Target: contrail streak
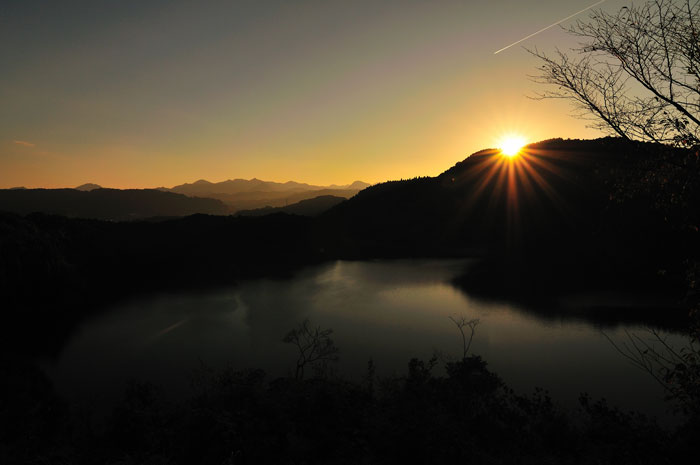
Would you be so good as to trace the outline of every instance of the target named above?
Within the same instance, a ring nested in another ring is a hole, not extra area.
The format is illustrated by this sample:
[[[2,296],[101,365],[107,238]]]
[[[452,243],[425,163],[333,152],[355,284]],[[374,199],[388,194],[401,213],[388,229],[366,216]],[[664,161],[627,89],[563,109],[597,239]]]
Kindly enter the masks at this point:
[[[602,3],[607,0],[601,0],[577,12],[558,21],[535,32],[513,43],[494,52],[495,55],[534,36],[564,22]]]
[[[158,332],[154,337],[154,339],[162,336],[170,332],[185,323],[188,319],[189,318],[186,318],[182,320]]]

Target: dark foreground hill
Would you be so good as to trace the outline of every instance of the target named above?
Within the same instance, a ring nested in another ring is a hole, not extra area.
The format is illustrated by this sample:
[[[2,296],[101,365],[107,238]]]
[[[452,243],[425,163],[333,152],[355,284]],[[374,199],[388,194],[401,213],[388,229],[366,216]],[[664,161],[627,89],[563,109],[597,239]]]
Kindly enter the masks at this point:
[[[150,189],[130,189],[124,190],[96,188],[92,189],[44,189],[0,190],[0,210],[24,215],[35,212],[74,217],[113,220],[129,220],[168,216],[172,217],[192,215],[197,213],[217,215],[228,214],[228,209],[221,201],[213,199],[190,197],[180,194]]]
[[[197,215],[156,222],[145,221],[113,222],[37,214],[22,216],[0,212],[0,314],[6,322],[0,328],[0,353],[6,347],[16,349],[22,346],[26,351],[53,353],[83,318],[118,300],[143,292],[229,285],[237,279],[284,275],[294,268],[321,260],[309,242],[311,218],[281,214],[262,217],[244,217]]]
[[[319,217],[317,240],[330,255],[348,258],[381,257],[479,255],[488,257],[468,279],[476,291],[490,289],[496,293],[516,292],[547,293],[576,288],[665,286],[673,281],[682,282],[687,262],[699,256],[700,187],[698,159],[694,152],[655,145],[605,138],[589,141],[555,139],[531,145],[516,158],[507,158],[495,150],[479,151],[437,177],[388,182],[370,187]]]
[[[284,207],[299,202],[321,196],[331,196],[349,198],[357,194],[360,189],[322,189],[320,190],[299,190],[277,191],[249,191],[233,193],[207,193],[206,197],[220,200],[227,206],[232,213],[244,210],[249,210],[269,207],[273,208]]]
[[[251,210],[242,210],[236,213],[240,216],[262,216],[277,213],[282,213],[305,216],[315,217],[346,200],[346,198],[332,195],[324,195],[304,200],[282,207],[268,207]]]

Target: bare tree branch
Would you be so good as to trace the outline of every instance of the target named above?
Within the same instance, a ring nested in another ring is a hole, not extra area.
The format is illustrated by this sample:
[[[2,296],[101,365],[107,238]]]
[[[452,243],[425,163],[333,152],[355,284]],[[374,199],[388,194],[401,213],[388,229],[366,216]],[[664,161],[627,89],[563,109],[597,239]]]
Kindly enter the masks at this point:
[[[308,319],[306,319],[296,328],[288,332],[282,341],[296,346],[299,353],[296,366],[295,378],[299,379],[303,379],[304,375],[304,370],[307,365],[313,365],[318,362],[325,363],[331,361],[337,361],[339,349],[335,345],[330,336],[333,332],[332,328],[323,330],[319,327],[312,328]]]
[[[691,147],[700,142],[700,21],[700,1],[654,0],[639,6],[624,7],[616,13],[607,13],[601,10],[593,11],[587,21],[579,21],[565,30],[582,41],[580,48],[572,50],[574,58],[556,49],[553,58],[535,49],[528,51],[542,61],[538,74],[530,77],[536,82],[557,87],[536,95],[535,98],[565,98],[571,100],[583,119],[593,119],[593,127],[625,138]]]
[[[447,318],[449,318],[457,327],[461,334],[463,342],[463,349],[462,360],[466,359],[474,336],[476,328],[481,321],[478,319],[472,319],[467,321],[464,316],[456,317],[451,316]],[[465,334],[465,328],[469,328],[470,334],[467,341],[467,337]]]

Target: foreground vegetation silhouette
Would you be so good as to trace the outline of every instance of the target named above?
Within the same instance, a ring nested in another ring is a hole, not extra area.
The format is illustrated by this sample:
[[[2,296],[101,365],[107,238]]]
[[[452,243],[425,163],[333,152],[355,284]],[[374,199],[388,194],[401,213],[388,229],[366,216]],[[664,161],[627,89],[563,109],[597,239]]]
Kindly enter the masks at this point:
[[[339,349],[335,345],[330,336],[333,331],[330,329],[322,329],[319,327],[312,327],[308,319],[303,321],[300,325],[287,333],[284,338],[283,342],[294,345],[298,351],[298,356],[295,371],[295,379],[303,379],[306,366],[311,366],[323,371],[329,362],[337,361]]]
[[[668,431],[643,415],[622,411],[582,394],[576,411],[562,410],[541,388],[526,396],[515,393],[476,355],[465,354],[454,361],[410,359],[405,375],[378,379],[372,361],[362,382],[351,382],[335,376],[322,364],[313,377],[302,379],[297,362],[294,375],[271,379],[261,370],[211,369],[203,365],[191,375],[191,396],[174,402],[160,387],[131,381],[126,388],[123,399],[102,419],[59,400],[47,379],[33,364],[2,359],[3,391],[0,401],[0,458],[4,463],[237,464],[281,463],[422,463],[539,463],[676,463],[694,453],[700,428],[699,397],[675,399],[685,406],[685,422]],[[285,340],[302,341],[300,347],[316,346],[332,360],[337,352],[328,330],[313,327],[307,320],[288,334]],[[459,331],[477,324],[455,319]],[[695,382],[700,371],[697,364],[693,367]],[[308,338],[294,338],[294,334],[308,334]]]

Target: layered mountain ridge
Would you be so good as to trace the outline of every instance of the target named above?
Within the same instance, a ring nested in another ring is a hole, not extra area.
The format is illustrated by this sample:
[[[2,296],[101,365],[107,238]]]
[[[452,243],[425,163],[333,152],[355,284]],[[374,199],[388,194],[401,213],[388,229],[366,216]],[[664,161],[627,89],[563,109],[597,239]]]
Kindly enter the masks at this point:
[[[169,188],[161,187],[154,189],[116,189],[106,188],[94,183],[86,183],[71,189],[28,189],[24,188],[0,189],[0,211],[24,214],[39,212],[72,217],[113,220],[117,221],[177,217],[195,214],[226,215],[244,211],[257,216],[262,213],[249,211],[264,209],[280,209],[291,213],[314,216],[319,214],[343,200],[351,197],[370,185],[359,180],[347,185],[318,186],[290,181],[283,183],[265,181],[255,178],[249,180],[237,179],[214,183],[203,179]],[[306,202],[300,206],[295,206],[300,202]]]

